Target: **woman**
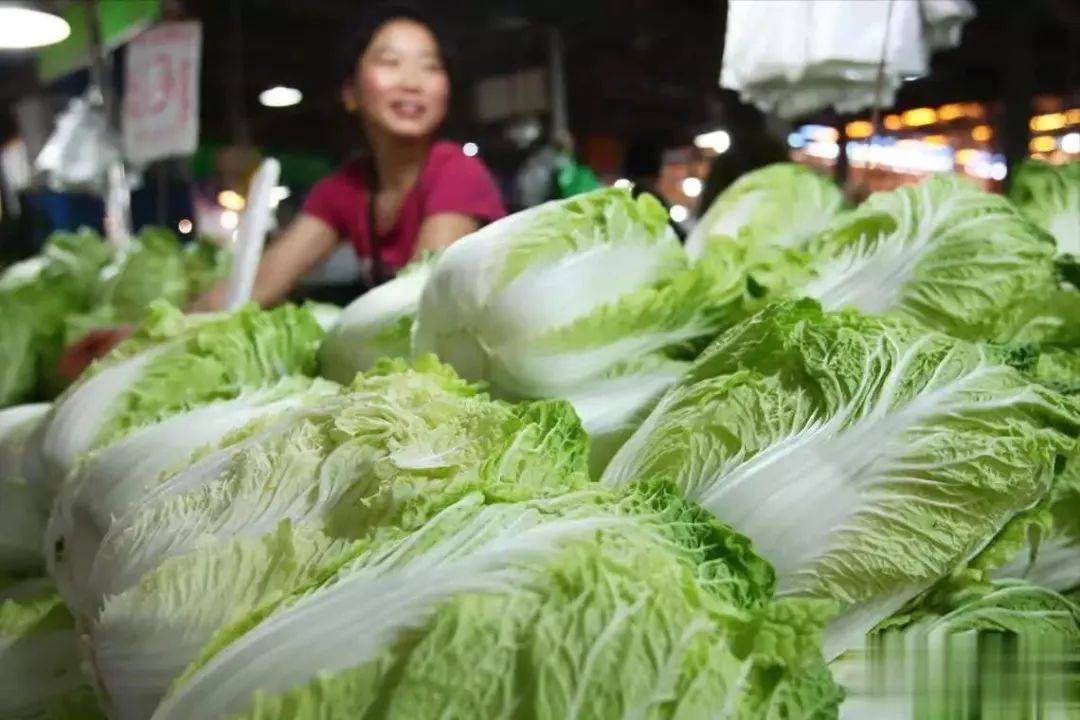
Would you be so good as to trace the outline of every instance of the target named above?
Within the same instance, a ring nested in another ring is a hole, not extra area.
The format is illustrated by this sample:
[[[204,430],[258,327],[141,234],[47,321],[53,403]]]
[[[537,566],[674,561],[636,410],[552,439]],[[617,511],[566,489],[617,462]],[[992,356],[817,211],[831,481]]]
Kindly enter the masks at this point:
[[[386,280],[405,264],[426,252],[443,248],[483,225],[506,214],[497,187],[482,161],[465,155],[459,145],[433,139],[446,114],[450,88],[442,48],[431,24],[412,8],[403,5],[379,7],[361,26],[349,51],[340,94],[347,110],[359,117],[370,152],[364,158],[348,162],[311,190],[298,217],[266,251],[259,266],[252,299],[265,306],[282,301],[303,276],[327,258],[341,240],[348,240],[359,255],[373,285]],[[127,327],[93,333],[65,353],[60,370],[70,377],[76,377],[94,359],[106,353],[131,332]],[[222,308],[226,292],[223,284],[192,303],[191,311],[210,311]]]

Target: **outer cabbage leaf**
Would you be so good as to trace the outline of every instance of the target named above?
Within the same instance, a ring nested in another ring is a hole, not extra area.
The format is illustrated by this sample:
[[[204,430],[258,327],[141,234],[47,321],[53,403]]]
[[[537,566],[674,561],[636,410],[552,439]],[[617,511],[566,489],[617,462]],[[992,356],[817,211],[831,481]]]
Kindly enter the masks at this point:
[[[75,296],[88,297],[97,281],[99,270],[112,259],[113,247],[104,243],[97,233],[85,228],[76,233],[56,232],[48,237],[39,255],[6,268],[0,276],[0,290],[7,290],[32,284],[57,282]]]
[[[1017,342],[1036,344],[1043,353],[1048,349],[1055,348],[1080,352],[1080,291],[1063,283],[1061,287],[1047,294],[1032,308],[1029,316],[1021,329],[1013,339]]]
[[[31,318],[33,306],[14,293],[0,291],[0,408],[26,400],[33,396],[38,378],[38,360],[37,337]]]
[[[87,624],[94,674],[101,684],[102,695],[111,699],[110,715],[119,718],[148,718],[170,685],[219,629],[240,619],[252,611],[316,580],[322,568],[348,547],[346,542],[332,540],[315,530],[294,529],[284,522],[277,530],[261,538],[242,537],[209,544],[186,555],[169,558],[125,592],[106,598],[99,614]]]
[[[167,304],[154,304],[152,313],[133,338],[120,345],[110,356],[91,367],[55,404],[47,420],[35,435],[34,447],[37,457],[29,479],[51,496],[83,454],[119,439],[131,431],[206,403],[238,397],[244,390],[272,383],[286,375],[310,373],[314,368],[316,351],[323,332],[308,311],[287,305],[267,312],[250,306],[234,313],[217,316],[186,317]]]
[[[621,500],[592,489],[549,500],[478,506],[478,498],[465,498],[408,536],[364,549],[323,581],[245,619],[220,635],[153,714],[159,720],[176,717],[347,718],[376,713],[384,717],[600,717],[695,718],[727,708],[732,716],[748,716],[751,707],[759,717],[827,717],[834,712],[839,694],[824,671],[818,649],[824,605],[803,599],[776,606],[770,602],[771,572],[741,538],[657,485]]]
[[[44,565],[41,551],[45,517],[44,509],[38,504],[37,497],[23,477],[22,466],[27,440],[48,409],[46,404],[16,406],[0,411],[0,575],[24,575],[41,570]]]
[[[0,573],[24,575],[43,570],[42,543],[45,525],[45,515],[37,505],[36,498],[24,480],[0,477]]]
[[[841,712],[842,718],[904,717],[962,718],[974,713],[1004,717],[1038,716],[1068,717],[1073,694],[1069,687],[1067,659],[1080,645],[1080,607],[1052,590],[1016,581],[1003,581],[995,583],[958,584],[941,592],[893,620],[871,636],[865,653],[853,654],[834,665],[834,672],[844,680],[848,695]]]
[[[341,383],[350,383],[358,372],[368,371],[380,357],[407,358],[411,357],[411,333],[421,293],[429,277],[436,255],[406,267],[393,279],[363,294],[344,309],[336,324],[328,333],[319,351],[320,374]]]
[[[1021,535],[1011,545],[1020,545],[1021,549],[995,573],[998,578],[1022,578],[1028,582],[1066,593],[1080,590],[1080,441],[1065,457],[1038,523],[1031,523],[1015,532]],[[1052,351],[1040,353],[1032,375],[1041,383],[1080,399],[1080,352]]]
[[[55,368],[64,341],[64,322],[67,315],[87,310],[98,271],[108,260],[112,251],[91,231],[75,234],[57,233],[49,237],[40,255],[7,268],[0,277],[0,407],[40,397],[51,397],[64,386]]]
[[[915,321],[926,327],[966,339],[1007,341],[1015,338],[1028,322],[1043,299],[1058,289],[1052,238],[1018,212],[1006,199],[983,191],[957,176],[940,174],[917,185],[874,194],[853,211],[841,215],[809,245],[817,276],[801,288],[801,293],[819,300],[827,310],[854,308],[867,313],[898,315]]]
[[[605,384],[620,393],[634,379],[619,370],[646,368],[641,385],[655,386],[655,355],[677,359],[695,354],[695,342],[710,338],[731,319],[732,309],[742,298],[746,280],[741,273],[718,282],[717,273],[700,264],[692,267],[667,222],[663,206],[648,194],[634,199],[627,191],[604,189],[517,213],[471,234],[443,252],[421,297],[414,335],[414,352],[434,352],[470,381],[486,381],[495,396],[508,399],[589,397],[590,402],[576,406],[585,427],[606,448],[600,429],[629,423],[656,395],[642,392],[638,398],[645,406],[636,406],[622,394],[610,403],[626,409],[626,420],[614,423],[603,402],[592,402]],[[608,385],[613,375],[624,378],[624,382]],[[608,458],[594,458],[599,466]]]
[[[1026,378],[990,350],[900,322],[845,313],[828,315],[812,300],[775,305],[726,332],[702,355],[613,459],[602,480],[608,485],[628,485],[642,478],[662,478],[755,541],[758,551],[777,568],[780,594],[834,598],[843,606],[826,634],[826,653],[830,658],[856,643],[866,631],[977,554],[1015,515],[1038,504],[1050,489],[1057,463],[1080,432],[1080,406]]]
[[[1028,160],[1020,165],[1012,181],[1009,196],[1025,215],[1055,238],[1059,253],[1080,258],[1080,161],[1057,166],[1036,160]]]
[[[46,403],[22,405],[0,410],[0,478],[9,478],[13,479],[24,478],[25,474],[23,468],[30,438],[41,421],[45,418],[50,406]]]
[[[117,254],[101,272],[94,294],[93,305],[85,312],[69,315],[65,320],[65,344],[71,345],[93,330],[141,321],[149,304],[156,300],[163,300],[180,308],[226,276],[232,258],[228,251],[208,239],[201,237],[183,246],[172,232],[162,228],[146,228]]]
[[[143,230],[129,243],[121,248],[112,262],[103,269],[95,293],[94,304],[112,308],[115,318],[122,322],[135,322],[141,320],[148,305],[155,300],[162,300],[179,307],[185,305],[191,293],[180,243],[171,231],[161,228],[148,228]]]
[[[334,304],[318,302],[308,301],[304,303],[304,307],[309,310],[323,330],[328,332],[336,326],[341,316],[343,309]]]
[[[87,597],[83,587],[99,547],[114,518],[122,517],[134,505],[158,488],[163,478],[174,474],[196,459],[196,454],[209,447],[217,447],[234,432],[253,422],[268,422],[272,418],[341,391],[339,386],[331,382],[291,376],[273,385],[244,391],[236,398],[209,403],[169,417],[160,422],[134,429],[123,438],[87,455],[60,488],[51,513],[45,539],[49,569],[69,607],[78,615],[95,610],[96,598]]]
[[[38,717],[58,698],[83,686],[84,682],[80,669],[76,634],[73,621],[58,595],[44,581],[32,580],[23,582],[0,584],[0,716],[7,718]]]
[[[513,406],[491,401],[432,360],[420,360],[419,371],[406,369],[403,363],[383,363],[357,379],[350,395],[333,397],[288,414],[210,454],[170,478],[113,524],[95,561],[92,574],[93,598],[102,604],[101,618],[89,621],[98,672],[121,717],[143,717],[215,629],[300,582],[352,538],[372,544],[424,526],[428,519],[465,497],[490,504],[556,495],[587,484],[586,439],[570,407],[556,400]],[[280,519],[295,521],[295,532],[281,527]]]
[[[231,268],[232,255],[229,251],[213,240],[204,236],[199,236],[185,245],[182,252],[185,274],[189,284],[189,298],[194,298],[211,289],[228,275]]]
[[[444,506],[471,492],[481,491],[493,501],[554,494],[587,483],[585,460],[587,441],[570,407],[556,400],[516,406],[491,401],[430,360],[422,360],[417,370],[384,364],[357,379],[352,392],[285,415],[253,433],[212,452],[162,483],[113,523],[94,562],[89,586],[98,598],[124,590],[168,557],[184,554],[216,538],[257,537],[272,531],[282,519],[324,528],[333,537],[359,538],[375,534],[385,527],[415,528]]]
[[[807,167],[793,163],[778,163],[744,174],[715,199],[686,240],[687,254],[694,259],[702,257],[710,243],[723,242],[725,237],[741,239],[752,246],[763,245],[785,248],[800,248],[822,229],[840,211],[843,199],[840,190],[830,179]]]

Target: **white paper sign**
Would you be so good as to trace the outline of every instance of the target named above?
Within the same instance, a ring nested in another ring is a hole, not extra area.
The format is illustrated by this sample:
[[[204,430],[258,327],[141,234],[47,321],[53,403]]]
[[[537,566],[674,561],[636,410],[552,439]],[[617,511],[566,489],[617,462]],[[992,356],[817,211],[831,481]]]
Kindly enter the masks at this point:
[[[158,25],[138,36],[128,45],[123,109],[123,134],[125,153],[130,161],[138,163],[193,153],[197,147],[199,124],[199,79],[202,33],[200,22],[175,22]]]

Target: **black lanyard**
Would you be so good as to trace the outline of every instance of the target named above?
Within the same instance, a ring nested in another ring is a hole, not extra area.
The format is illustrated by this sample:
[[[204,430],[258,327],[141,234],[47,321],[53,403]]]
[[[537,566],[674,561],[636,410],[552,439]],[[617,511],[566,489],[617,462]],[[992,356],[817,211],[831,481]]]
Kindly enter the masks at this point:
[[[383,262],[381,255],[382,239],[377,233],[375,211],[376,196],[378,191],[378,179],[376,170],[373,162],[369,162],[368,166],[369,170],[368,186],[369,190],[369,199],[367,211],[367,225],[369,236],[369,248],[371,255],[371,262],[370,277],[372,286],[378,286],[390,279]]]

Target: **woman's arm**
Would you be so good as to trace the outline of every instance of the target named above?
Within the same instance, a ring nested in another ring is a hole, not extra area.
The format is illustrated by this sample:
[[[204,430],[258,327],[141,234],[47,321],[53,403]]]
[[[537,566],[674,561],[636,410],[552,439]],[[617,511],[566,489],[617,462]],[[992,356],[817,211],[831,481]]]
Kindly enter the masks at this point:
[[[416,260],[426,252],[440,250],[452,244],[463,236],[476,231],[479,227],[479,223],[471,216],[459,213],[445,212],[432,215],[423,220],[417,238],[417,242],[411,259]]]
[[[303,276],[330,255],[339,240],[336,231],[322,220],[302,212],[266,251],[259,264],[251,299],[264,307],[282,301]],[[223,282],[195,300],[188,309],[192,312],[200,312],[220,310],[224,307],[227,283]]]

